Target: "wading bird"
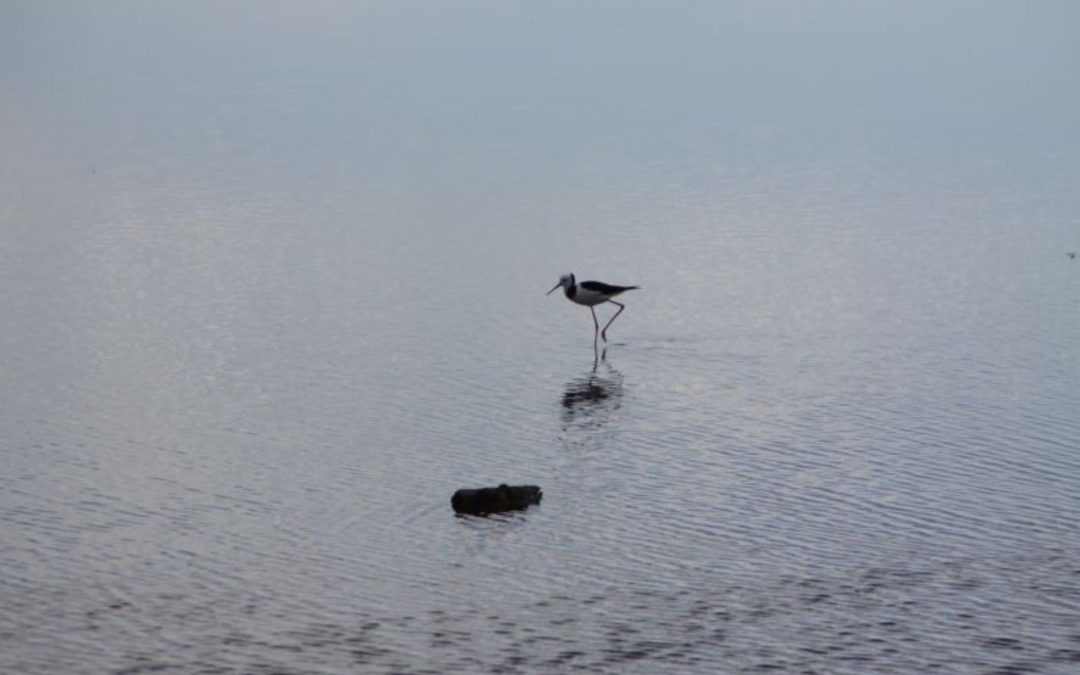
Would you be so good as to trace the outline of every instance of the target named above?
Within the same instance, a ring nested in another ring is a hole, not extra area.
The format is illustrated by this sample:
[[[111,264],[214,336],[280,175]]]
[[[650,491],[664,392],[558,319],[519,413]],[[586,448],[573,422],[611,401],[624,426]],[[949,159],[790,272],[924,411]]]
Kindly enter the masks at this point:
[[[625,308],[625,305],[611,299],[626,291],[638,288],[637,286],[616,286],[597,281],[584,281],[578,284],[573,274],[569,273],[561,276],[558,283],[548,291],[547,295],[562,287],[567,298],[575,303],[589,307],[593,317],[596,331],[605,342],[607,341],[606,334],[607,329]],[[595,312],[594,306],[605,302],[609,302],[620,307],[601,331]]]

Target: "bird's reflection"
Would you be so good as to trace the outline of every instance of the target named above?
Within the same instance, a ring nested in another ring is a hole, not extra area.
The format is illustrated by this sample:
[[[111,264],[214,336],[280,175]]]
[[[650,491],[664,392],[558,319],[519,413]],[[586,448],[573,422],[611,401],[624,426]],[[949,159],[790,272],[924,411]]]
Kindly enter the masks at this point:
[[[591,369],[582,376],[571,380],[564,388],[562,399],[564,431],[571,427],[594,428],[606,424],[614,410],[620,406],[623,389],[623,375],[606,360],[606,350],[594,354],[594,361]]]

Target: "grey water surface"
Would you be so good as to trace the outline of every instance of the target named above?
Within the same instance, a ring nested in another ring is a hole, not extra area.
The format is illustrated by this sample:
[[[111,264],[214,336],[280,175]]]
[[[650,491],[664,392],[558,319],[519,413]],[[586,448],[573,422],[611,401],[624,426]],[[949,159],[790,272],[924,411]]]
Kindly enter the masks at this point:
[[[684,672],[915,673],[1073,673],[1080,669],[1080,263],[1066,254],[1080,249],[1080,6],[1072,2],[459,2],[109,2],[0,2],[0,671],[8,673]],[[589,311],[545,290],[566,273],[640,287],[596,351]],[[453,516],[452,491],[503,482],[541,484],[542,505],[491,519]]]

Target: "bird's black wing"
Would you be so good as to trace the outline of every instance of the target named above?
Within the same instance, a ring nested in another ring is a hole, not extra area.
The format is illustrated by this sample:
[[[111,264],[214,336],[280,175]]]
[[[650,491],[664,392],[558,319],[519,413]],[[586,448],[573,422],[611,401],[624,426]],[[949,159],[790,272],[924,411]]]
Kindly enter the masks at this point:
[[[583,281],[578,285],[587,290],[609,295],[615,295],[628,290],[632,290],[638,288],[637,286],[622,286],[612,285],[597,281]]]

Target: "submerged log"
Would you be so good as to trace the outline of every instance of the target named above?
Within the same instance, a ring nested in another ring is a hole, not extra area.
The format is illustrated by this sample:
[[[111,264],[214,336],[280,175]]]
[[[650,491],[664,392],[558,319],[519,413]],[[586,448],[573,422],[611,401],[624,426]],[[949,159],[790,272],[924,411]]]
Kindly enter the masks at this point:
[[[475,489],[460,489],[455,492],[451,501],[452,507],[456,513],[479,515],[515,510],[522,510],[533,504],[539,504],[543,494],[539,486],[531,485],[513,486],[502,484],[497,487],[491,487]]]

